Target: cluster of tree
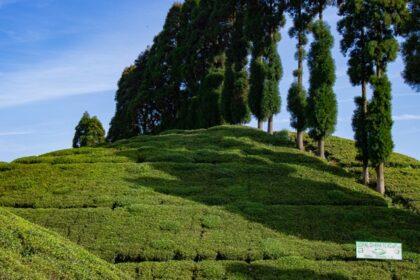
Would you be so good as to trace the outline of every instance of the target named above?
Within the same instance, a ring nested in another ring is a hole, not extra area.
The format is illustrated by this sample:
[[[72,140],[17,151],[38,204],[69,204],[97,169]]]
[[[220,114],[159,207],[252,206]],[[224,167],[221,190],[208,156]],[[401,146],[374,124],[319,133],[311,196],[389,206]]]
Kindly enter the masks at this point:
[[[396,59],[399,50],[399,46],[396,36],[402,32],[405,26],[407,36],[412,36],[407,27],[408,20],[407,0],[371,1],[351,0],[353,1],[345,1],[340,5],[339,14],[343,17],[338,24],[338,28],[343,37],[341,44],[342,53],[349,55],[349,64],[348,74],[352,84],[361,86],[361,96],[355,99],[356,107],[353,119],[353,128],[355,132],[356,145],[359,152],[359,158],[363,163],[363,180],[365,184],[369,184],[369,173],[368,168],[370,162],[376,170],[377,176],[377,191],[385,194],[384,169],[384,164],[392,152],[393,144],[391,131],[393,123],[391,112],[391,84],[387,76],[387,65]],[[414,85],[416,81],[410,81],[409,76],[418,76],[408,63],[404,75],[409,83]],[[373,96],[370,102],[367,97],[367,84],[372,86]],[[411,55],[407,53],[405,58],[410,61],[416,58],[406,58]],[[411,11],[416,11],[413,0]],[[407,49],[408,40],[404,45]],[[419,63],[417,56],[417,64]]]
[[[349,56],[349,74],[352,84],[362,86],[362,96],[356,99],[356,108],[353,122],[359,155],[364,167],[364,183],[368,183],[368,166],[370,162],[377,169],[378,181],[378,191],[384,192],[383,167],[393,148],[391,133],[391,86],[386,74],[387,64],[396,58],[399,47],[395,36],[403,35],[407,38],[403,46],[406,68],[403,75],[407,82],[417,88],[419,84],[418,65],[419,4],[418,0],[363,0],[185,0],[183,4],[175,3],[168,13],[163,29],[155,38],[152,46],[142,53],[132,66],[125,69],[119,82],[119,88],[116,95],[116,110],[107,138],[110,142],[140,134],[151,134],[174,128],[188,129],[205,128],[225,123],[234,124],[243,124],[250,121],[251,113],[258,121],[258,127],[262,129],[263,122],[268,121],[268,132],[273,133],[273,116],[280,112],[279,82],[283,73],[278,44],[281,38],[280,29],[285,25],[285,15],[289,14],[293,22],[289,35],[297,40],[296,50],[297,68],[294,72],[295,80],[288,91],[287,107],[291,115],[291,125],[297,131],[296,144],[299,149],[304,150],[303,133],[309,129],[310,136],[318,142],[319,157],[325,158],[324,146],[325,138],[334,132],[337,118],[337,103],[333,88],[335,81],[335,66],[331,51],[334,43],[330,28],[323,18],[323,12],[328,5],[336,5],[342,18],[339,24],[339,30],[343,37],[341,41],[342,52]],[[304,88],[303,73],[305,59],[309,60],[309,91]],[[368,84],[373,87],[373,98],[369,101],[367,97]],[[307,54],[308,34],[313,34],[314,39]]]
[[[90,117],[89,113],[85,112],[82,117],[75,129],[75,134],[73,140],[73,148],[88,147],[94,146],[105,142],[105,131],[100,121],[96,116]]]

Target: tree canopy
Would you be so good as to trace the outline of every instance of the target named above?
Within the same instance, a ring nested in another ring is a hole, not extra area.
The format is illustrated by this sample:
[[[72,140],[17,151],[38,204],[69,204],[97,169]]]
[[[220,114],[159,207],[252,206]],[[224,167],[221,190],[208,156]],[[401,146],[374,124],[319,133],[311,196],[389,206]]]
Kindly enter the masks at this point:
[[[75,129],[76,131],[73,140],[73,148],[87,147],[94,146],[105,142],[105,131],[100,121],[96,116],[90,117],[89,113],[85,112],[82,117]]]

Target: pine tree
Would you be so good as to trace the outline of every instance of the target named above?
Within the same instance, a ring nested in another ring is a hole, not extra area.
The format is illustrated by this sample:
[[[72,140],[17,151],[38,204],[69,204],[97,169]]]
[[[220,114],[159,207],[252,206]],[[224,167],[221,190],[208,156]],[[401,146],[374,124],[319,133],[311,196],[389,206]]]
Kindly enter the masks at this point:
[[[199,120],[202,110],[211,110],[220,114],[220,100],[211,104],[207,104],[201,103],[206,99],[199,96],[202,93],[217,92],[219,89],[219,85],[212,89],[207,88],[210,85],[216,85],[212,83],[205,84],[205,80],[213,75],[215,72],[224,71],[225,54],[224,53],[227,45],[226,32],[220,32],[220,26],[223,26],[224,16],[217,13],[215,9],[218,4],[218,0],[208,0],[194,1],[188,1],[188,12],[190,15],[186,22],[184,38],[183,47],[184,51],[183,55],[187,54],[184,62],[182,74],[184,78],[188,94],[189,94],[187,104],[188,109],[183,126],[188,129],[202,128],[203,124],[207,124],[209,120]],[[220,122],[212,125],[220,125],[222,119],[221,115],[218,118]],[[224,9],[216,9],[221,13]],[[208,106],[218,106],[209,109]]]
[[[307,110],[308,125],[310,129],[310,135],[314,140],[318,141],[318,153],[321,158],[325,159],[325,152],[324,145],[325,137],[332,134],[335,130],[337,115],[337,103],[335,94],[333,88],[335,81],[335,67],[331,52],[333,45],[333,37],[330,32],[329,27],[321,20],[312,25],[312,29],[314,37],[314,41],[311,45],[308,61],[310,72],[310,85]]]
[[[361,98],[355,100],[356,104],[355,114],[353,118],[353,127],[356,147],[358,151],[357,158],[362,161],[363,167],[362,178],[365,185],[369,185],[369,162],[368,147],[369,149],[367,125],[368,109],[367,86],[373,73],[373,63],[368,51],[369,35],[367,31],[369,17],[366,6],[366,1],[349,0],[343,2],[340,6],[339,15],[343,17],[338,24],[338,29],[343,37],[341,41],[341,53],[349,55],[348,65],[349,67],[347,73],[353,86],[361,86]]]
[[[177,68],[178,64],[177,57],[175,53],[178,46],[178,38],[180,30],[180,25],[182,8],[181,4],[177,3],[172,6],[167,15],[163,30],[155,37],[153,45],[150,50],[146,68],[147,85],[144,88],[155,106],[159,114],[158,127],[152,129],[156,132],[166,129],[172,128],[177,124],[179,112],[181,104],[180,79]]]
[[[386,193],[385,192],[384,165],[392,151],[393,145],[391,132],[392,126],[391,103],[391,85],[386,76],[386,71],[388,63],[396,59],[399,48],[398,42],[395,37],[405,19],[407,13],[405,0],[375,0],[366,2],[368,19],[367,31],[369,35],[368,52],[375,66],[375,76],[371,78],[371,82],[374,89],[374,92],[372,100],[368,107],[369,112],[367,125],[368,129],[369,157],[376,169],[377,177],[377,185],[376,190],[382,194]]]
[[[221,118],[220,105],[224,76],[223,69],[219,68],[210,69],[209,74],[205,77],[198,99],[198,105],[200,109],[197,111],[198,123],[199,128],[207,128],[221,124],[222,120]]]
[[[88,112],[85,112],[82,117],[75,129],[76,130],[75,135],[73,139],[73,148],[87,147],[94,146],[105,142],[105,131],[99,119],[95,116],[91,118]]]
[[[139,56],[138,63],[128,67],[124,70],[118,84],[118,89],[115,96],[116,106],[116,112],[111,121],[107,137],[107,141],[112,142],[122,139],[130,138],[139,134],[139,132],[136,120],[135,114],[131,108],[138,92],[141,80],[142,70],[145,64],[139,61],[144,61],[145,55],[143,54]]]
[[[258,119],[258,128],[262,129],[263,121],[268,120],[268,132],[273,133],[273,116],[280,111],[280,98],[278,84],[282,76],[282,67],[280,57],[277,50],[277,46],[280,39],[279,28],[283,26],[285,21],[283,13],[284,7],[275,1],[266,1],[250,0],[248,4],[247,31],[252,43],[252,54],[250,74],[249,106],[253,115]]]
[[[363,164],[363,181],[365,185],[369,185],[369,172],[368,168],[369,160],[368,149],[368,145],[367,120],[367,106],[366,101],[364,97],[359,96],[355,98],[355,102],[356,108],[353,115],[352,120],[352,126],[354,133],[355,145],[358,152],[356,159],[361,161]]]
[[[405,68],[403,74],[403,76],[406,82],[418,91],[420,91],[420,76],[419,72],[420,66],[420,0],[409,0],[409,8],[410,14],[407,20],[404,25],[404,34],[406,39],[402,47],[402,51],[405,64]]]
[[[298,69],[294,71],[294,76],[298,79],[291,86],[288,95],[288,110],[291,115],[291,126],[297,130],[297,137],[296,142],[298,149],[304,151],[303,134],[307,127],[306,112],[306,107],[307,103],[306,98],[306,92],[303,85],[303,63],[306,56],[305,50],[305,46],[307,43],[307,35],[309,31],[309,27],[313,18],[313,1],[307,0],[290,0],[288,3],[288,11],[293,20],[293,25],[289,32],[290,37],[294,37],[298,40],[296,56],[298,61]]]
[[[269,134],[273,134],[273,119],[274,115],[279,113],[281,106],[281,102],[279,90],[279,82],[282,78],[283,72],[281,61],[277,49],[277,42],[279,41],[280,35],[279,33],[274,33],[272,41],[268,48],[267,53],[265,60],[268,61],[266,68],[266,78],[264,86],[264,92],[262,100],[262,107],[263,115],[268,116],[268,127],[267,131]]]
[[[266,77],[266,73],[265,66],[262,60],[262,56],[255,56],[255,53],[251,60],[250,73],[250,83],[249,102],[249,106],[252,113],[256,118],[258,122],[258,129],[262,129],[263,122],[266,117],[263,113],[261,103],[262,105],[262,98],[264,90],[264,84]]]
[[[249,89],[248,76],[246,69],[248,52],[249,52],[249,42],[245,32],[245,0],[237,0],[235,1],[226,1],[230,3],[234,2],[234,13],[233,11],[234,22],[229,41],[229,45],[226,53],[227,57],[225,66],[224,83],[221,102],[221,108],[224,121],[231,124],[242,124],[250,121],[250,110],[248,104],[248,93]]]
[[[393,122],[391,112],[391,84],[386,76],[382,75],[383,76],[374,76],[371,80],[374,89],[373,98],[369,105],[368,128],[369,157],[372,163],[376,167],[377,175],[377,191],[383,194],[385,193],[384,164],[388,159],[392,152],[393,148],[393,143],[391,131]]]

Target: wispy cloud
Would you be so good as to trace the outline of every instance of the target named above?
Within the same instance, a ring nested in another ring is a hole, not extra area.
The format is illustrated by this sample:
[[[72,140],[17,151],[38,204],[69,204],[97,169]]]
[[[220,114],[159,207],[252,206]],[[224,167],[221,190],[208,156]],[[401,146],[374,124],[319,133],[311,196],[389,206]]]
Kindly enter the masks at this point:
[[[35,133],[32,131],[11,131],[1,132],[0,130],[0,137],[5,136],[16,136],[25,135],[29,135]]]
[[[11,4],[20,0],[0,0],[0,8],[6,5]]]
[[[101,92],[106,91],[112,91],[116,89],[116,85],[123,68],[132,62],[136,56],[139,50],[143,49],[133,36],[121,34],[113,34],[103,37],[98,37],[92,42],[84,46],[71,50],[65,51],[60,55],[35,65],[27,65],[13,72],[0,74],[0,107],[5,107],[23,104],[31,102],[46,100],[67,96]]]
[[[413,121],[420,120],[420,115],[404,114],[400,115],[397,115],[393,116],[393,119],[396,121]]]

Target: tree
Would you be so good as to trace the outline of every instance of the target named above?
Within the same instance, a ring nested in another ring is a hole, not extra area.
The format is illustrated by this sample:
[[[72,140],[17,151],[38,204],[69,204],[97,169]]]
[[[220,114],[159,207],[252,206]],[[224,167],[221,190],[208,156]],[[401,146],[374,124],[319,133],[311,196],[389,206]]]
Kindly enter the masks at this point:
[[[133,137],[140,134],[137,115],[138,104],[137,100],[139,99],[139,89],[144,78],[145,71],[149,52],[147,49],[146,51],[140,54],[134,65],[126,68],[123,72],[118,84],[118,89],[115,96],[116,104],[116,112],[111,121],[107,137],[107,141],[112,142],[122,139]]]
[[[285,8],[276,1],[266,1],[250,0],[248,4],[247,31],[252,43],[252,54],[250,74],[250,83],[249,104],[252,114],[258,119],[258,128],[262,130],[262,125],[263,121],[268,120],[268,132],[273,133],[273,116],[280,111],[280,98],[278,84],[282,76],[282,67],[280,57],[277,51],[277,45],[281,38],[278,31],[280,27],[284,26],[285,20],[283,13]]]
[[[262,100],[262,107],[263,115],[268,116],[268,127],[267,131],[269,134],[273,134],[273,119],[274,115],[280,113],[281,103],[279,89],[279,82],[282,78],[283,72],[281,61],[277,49],[278,42],[280,37],[280,33],[275,33],[273,36],[273,40],[268,48],[267,53],[265,60],[268,61],[266,69],[266,78],[264,86],[264,92]]]
[[[124,69],[123,73],[118,83],[118,89],[115,97],[116,105],[116,112],[114,116],[111,121],[110,126],[107,137],[107,141],[112,142],[120,139],[129,138],[137,134],[135,123],[133,123],[134,119],[130,117],[128,110],[129,105],[137,91],[135,84],[139,83],[136,77],[138,68],[137,70],[136,65],[132,65]]]
[[[329,28],[323,21],[319,20],[312,27],[314,38],[309,54],[308,63],[310,71],[310,85],[307,109],[308,126],[310,127],[310,135],[314,140],[318,141],[318,153],[321,158],[325,159],[325,150],[324,145],[325,137],[332,134],[335,130],[337,115],[337,103],[335,94],[333,88],[335,81],[335,67],[331,52],[333,45],[333,37],[330,32]]]
[[[288,95],[288,110],[291,115],[291,126],[297,130],[297,137],[296,142],[298,149],[304,151],[303,134],[307,127],[306,112],[306,92],[303,86],[303,62],[306,56],[305,50],[305,46],[307,43],[307,35],[309,31],[309,27],[313,18],[313,1],[307,0],[290,0],[288,4],[288,11],[293,20],[293,25],[289,32],[290,37],[294,37],[298,40],[296,56],[298,61],[298,69],[294,71],[294,76],[298,79],[291,86]]]
[[[234,20],[227,50],[226,52],[227,56],[224,77],[224,83],[221,101],[221,110],[224,121],[231,124],[242,124],[250,121],[250,110],[248,104],[248,94],[249,90],[248,75],[246,70],[248,51],[249,53],[249,42],[245,30],[245,19],[246,13],[244,0],[238,0],[234,1],[226,1],[234,4],[234,10],[233,14]]]
[[[372,163],[376,167],[377,175],[377,186],[376,190],[384,195],[385,191],[384,164],[392,153],[393,147],[393,143],[391,131],[393,122],[391,112],[391,84],[386,76],[379,76],[373,77],[371,81],[374,89],[373,98],[369,105],[368,128],[369,157]]]
[[[75,135],[73,141],[73,148],[88,147],[97,145],[105,142],[105,131],[99,119],[95,116],[91,118],[88,112],[85,112],[82,117],[75,129],[76,130]]]
[[[150,50],[147,62],[143,89],[148,95],[156,110],[156,116],[159,116],[159,120],[157,120],[157,127],[153,128],[153,133],[176,126],[179,120],[179,113],[181,102],[180,78],[178,68],[178,60],[175,52],[178,47],[178,38],[180,30],[180,25],[182,9],[182,5],[176,2],[168,12],[163,29],[154,39],[154,43]]]
[[[370,79],[374,90],[373,98],[368,107],[369,112],[367,125],[368,129],[369,157],[376,169],[377,177],[377,183],[376,190],[382,194],[385,194],[385,189],[384,166],[392,151],[393,145],[391,132],[392,126],[391,103],[391,84],[386,76],[386,71],[388,63],[396,59],[399,48],[398,42],[395,37],[405,19],[407,13],[405,0],[372,0],[366,2],[368,14],[368,25],[366,29],[369,35],[368,50],[369,55],[375,66],[375,75]]]
[[[222,121],[221,117],[220,108],[220,103],[222,90],[223,80],[224,79],[223,70],[219,68],[213,68],[215,69],[210,69],[209,74],[205,77],[198,99],[199,105],[199,109],[197,113],[198,118],[197,123],[200,128],[208,128],[213,126],[220,125]]]
[[[228,32],[223,32],[226,20],[223,9],[216,9],[221,3],[217,0],[203,0],[199,1],[191,0],[184,3],[185,10],[190,16],[182,22],[187,25],[182,30],[183,41],[183,51],[182,55],[186,56],[182,69],[184,84],[188,93],[187,108],[184,119],[183,128],[191,129],[198,128],[203,128],[202,124],[209,123],[208,120],[200,120],[201,112],[211,110],[220,114],[220,99],[216,102],[209,104],[202,103],[207,98],[200,98],[199,94],[219,91],[220,86],[213,83],[205,83],[205,80],[216,72],[224,72],[225,58],[225,54]],[[221,115],[218,118],[220,122],[212,125],[220,125],[222,118]],[[209,85],[215,85],[213,89],[208,88]],[[208,108],[208,106],[218,106],[216,107]]]
[[[420,77],[419,73],[420,65],[420,0],[409,0],[409,7],[410,15],[404,26],[404,33],[406,39],[402,47],[402,52],[405,64],[405,68],[403,74],[403,76],[406,82],[418,91],[420,90]]]
[[[338,30],[343,36],[341,43],[341,50],[344,55],[349,54],[348,66],[349,66],[347,73],[353,86],[361,86],[361,98],[355,100],[356,104],[356,109],[353,118],[353,127],[356,147],[358,151],[357,158],[362,161],[363,169],[362,173],[363,183],[369,185],[369,156],[368,151],[369,147],[368,140],[367,122],[368,112],[367,86],[373,73],[373,62],[368,52],[369,35],[367,31],[369,14],[367,10],[366,1],[353,0],[342,1],[339,11],[339,15],[343,17],[338,24]]]

